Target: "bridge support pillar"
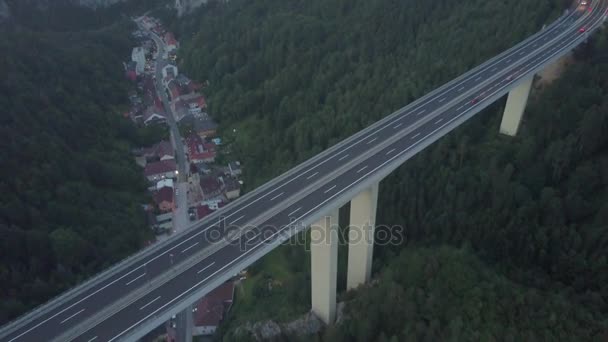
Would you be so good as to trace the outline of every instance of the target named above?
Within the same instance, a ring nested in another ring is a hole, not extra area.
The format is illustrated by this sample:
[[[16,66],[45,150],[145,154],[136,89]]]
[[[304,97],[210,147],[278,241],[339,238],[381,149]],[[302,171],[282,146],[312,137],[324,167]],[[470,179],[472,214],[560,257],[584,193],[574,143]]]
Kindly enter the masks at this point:
[[[534,76],[532,75],[510,91],[508,97],[500,128],[500,133],[507,135],[514,136],[516,135],[520,125],[521,119],[523,115],[531,88]]]
[[[338,209],[335,209],[328,215],[324,217],[315,224],[311,226],[311,238],[310,242],[311,262],[311,287],[312,311],[322,320],[327,324],[333,323],[336,313],[337,262],[338,250]]]
[[[376,184],[363,191],[351,200],[349,231],[349,246],[348,259],[347,282],[347,289],[352,289],[357,287],[362,284],[366,283],[370,280],[373,256],[375,224],[378,194],[378,184]]]

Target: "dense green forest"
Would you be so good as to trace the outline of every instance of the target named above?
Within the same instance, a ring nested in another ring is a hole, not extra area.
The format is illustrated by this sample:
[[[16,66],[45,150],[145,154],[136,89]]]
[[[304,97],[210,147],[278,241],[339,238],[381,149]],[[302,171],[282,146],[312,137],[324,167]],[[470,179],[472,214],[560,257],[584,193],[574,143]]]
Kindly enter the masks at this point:
[[[253,186],[311,156],[404,105],[540,28],[549,17],[559,12],[554,1],[497,1],[475,0],[464,3],[449,1],[390,1],[336,0],[328,1],[262,0],[250,2],[237,0],[225,5],[210,6],[199,11],[196,21],[200,25],[194,38],[183,42],[184,48],[179,51],[186,71],[198,80],[210,80],[208,92],[210,113],[218,119],[227,132],[238,129],[233,146],[249,169],[245,176],[246,184]],[[184,18],[184,27],[191,28],[188,20]]]
[[[423,248],[412,247],[405,250],[386,267],[386,271],[378,278],[379,282],[370,288],[348,295],[344,313],[344,320],[340,325],[327,329],[319,340],[326,341],[430,341],[604,341],[608,336],[608,330],[571,302],[565,293],[555,293],[522,286],[492,271],[469,251],[443,247]]]
[[[127,104],[127,87],[121,62],[129,54],[133,44],[125,33],[132,28],[128,26],[100,33],[63,33],[35,32],[19,29],[2,31],[0,67],[0,107],[3,111],[0,115],[0,194],[0,290],[0,325],[138,249],[150,238],[141,204],[147,202],[144,180],[129,151],[139,138],[134,126],[120,114]]]
[[[382,285],[348,309],[362,317],[370,316],[363,304],[387,295],[387,286],[400,287],[404,303],[422,295],[405,280],[411,276],[399,272],[409,256],[418,256],[422,263],[447,262],[454,253],[454,266],[472,274],[464,279],[450,279],[450,272],[438,272],[443,281],[469,287],[471,279],[484,278],[491,288],[478,288],[479,295],[465,305],[488,305],[486,321],[460,319],[447,305],[437,304],[413,325],[406,325],[398,314],[383,313],[385,319],[363,328],[364,340],[400,340],[401,333],[412,333],[414,340],[475,340],[486,334],[518,340],[599,340],[608,325],[607,257],[608,253],[608,90],[605,80],[608,74],[608,38],[602,33],[575,52],[576,62],[555,84],[533,94],[520,135],[511,139],[497,134],[503,101],[496,104],[419,155],[381,183],[378,223],[405,226],[408,244],[376,250],[374,267],[391,283]],[[388,1],[232,1],[224,5],[212,4],[183,20],[181,34],[188,39],[182,39],[181,64],[186,73],[211,83],[207,90],[210,113],[220,122],[231,153],[245,164],[245,180],[250,189],[393,111],[535,31],[560,13],[569,1]],[[227,322],[232,328],[244,321],[269,318],[283,320],[295,317],[285,306],[303,314],[308,308],[309,277],[303,249],[284,247],[272,253],[252,269],[252,278],[239,289],[234,313]],[[327,332],[324,341],[360,336],[355,327],[347,325]],[[425,296],[436,296],[449,303],[451,298],[432,284],[418,283]],[[465,252],[437,249],[443,245],[468,246]],[[496,296],[510,296],[514,302],[497,305]],[[429,247],[429,251],[406,251],[410,244]],[[283,283],[268,291],[267,283]],[[514,322],[524,316],[535,322]],[[411,307],[413,318],[421,314]]]

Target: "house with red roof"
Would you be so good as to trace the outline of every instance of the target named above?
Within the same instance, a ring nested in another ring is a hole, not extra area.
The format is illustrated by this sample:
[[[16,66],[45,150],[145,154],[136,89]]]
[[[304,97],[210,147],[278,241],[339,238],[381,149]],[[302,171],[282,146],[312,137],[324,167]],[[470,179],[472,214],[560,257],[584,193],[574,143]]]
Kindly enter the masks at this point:
[[[149,163],[145,165],[144,171],[144,175],[149,181],[154,182],[166,178],[176,178],[178,173],[177,169],[177,165],[174,159],[170,159]]]
[[[208,336],[213,335],[224,318],[231,308],[233,303],[235,286],[234,282],[230,281],[221,285],[209,293],[196,303],[192,311],[193,327],[192,336]],[[175,329],[171,324],[167,324],[167,329],[168,341],[175,340],[176,334]]]
[[[169,187],[162,187],[161,189],[154,193],[154,200],[158,207],[161,212],[170,212],[175,209],[174,198],[174,192],[173,188]]]
[[[146,161],[149,162],[162,161],[167,160],[174,159],[174,150],[172,144],[168,141],[164,140],[152,146],[153,147],[145,148],[142,152],[142,156],[145,157]]]
[[[195,134],[190,134],[186,139],[186,144],[187,148],[188,156],[190,163],[198,163],[205,162],[210,163],[214,162],[216,154],[216,145],[212,142],[206,142],[199,136]]]
[[[227,282],[210,292],[201,300],[197,304],[194,314],[194,321],[193,336],[207,335],[212,335],[216,330],[223,319],[225,314],[229,311],[233,303],[234,291],[235,287],[233,282]]]
[[[165,44],[166,44],[169,51],[174,50],[178,47],[178,43],[174,36],[171,32],[167,32],[164,37]]]
[[[203,193],[203,200],[207,200],[215,198],[222,194],[222,186],[216,177],[210,176],[205,176],[200,178],[199,184]]]
[[[196,207],[196,216],[198,220],[202,219],[207,216],[214,212],[208,205],[200,205]]]

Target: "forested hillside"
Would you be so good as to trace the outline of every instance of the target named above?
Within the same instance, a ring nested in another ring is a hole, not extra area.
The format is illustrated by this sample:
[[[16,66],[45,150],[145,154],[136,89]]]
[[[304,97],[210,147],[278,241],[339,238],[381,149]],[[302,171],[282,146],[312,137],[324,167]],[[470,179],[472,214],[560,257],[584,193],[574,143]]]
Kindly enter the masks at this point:
[[[405,226],[408,245],[376,249],[375,268],[388,283],[355,301],[348,310],[361,318],[375,315],[365,310],[370,301],[389,300],[386,306],[376,308],[381,319],[359,328],[355,323],[327,332],[323,340],[358,338],[362,340],[399,340],[407,334],[413,340],[474,340],[493,335],[495,339],[563,341],[602,340],[608,321],[608,262],[608,137],[608,39],[602,33],[576,52],[576,62],[555,84],[533,94],[520,135],[512,139],[498,135],[498,124],[504,102],[499,102],[416,157],[381,183],[378,223]],[[220,122],[232,154],[247,165],[245,179],[249,187],[255,186],[406,104],[535,31],[564,9],[570,1],[371,1],[313,1],[232,1],[226,5],[212,4],[182,22],[182,35],[188,37],[195,28],[195,37],[185,40],[181,65],[200,80],[208,80],[209,112]],[[242,320],[292,317],[285,306],[307,309],[308,291],[307,267],[300,262],[303,252],[291,247],[277,250],[253,269],[252,280],[239,292],[244,299],[228,321],[232,328]],[[405,276],[398,267],[409,267],[407,258],[417,256],[421,263],[442,264],[462,270],[462,277],[439,266],[434,284],[411,283],[407,277],[425,277],[432,269]],[[461,298],[463,304],[484,307],[474,312],[454,312],[452,299],[459,295],[434,286],[441,282],[463,287],[474,286],[480,276],[489,287],[468,288],[462,295],[477,291],[478,298]],[[407,325],[399,314],[412,299],[418,306],[407,309],[416,323]],[[442,245],[467,246],[466,252],[436,249]],[[431,249],[404,253],[410,245],[426,246]],[[267,291],[267,283],[277,278],[284,284]],[[391,289],[402,295],[392,302]],[[426,312],[422,300],[434,302]],[[485,262],[481,267],[471,253]],[[486,266],[498,273],[488,275]]]
[[[327,329],[319,340],[336,342],[343,341],[376,341],[380,342],[397,341],[594,341],[602,342],[608,338],[606,327],[593,319],[584,308],[571,303],[565,293],[548,292],[523,286],[511,281],[491,270],[467,250],[457,250],[445,247],[419,248],[408,248],[387,266],[378,283],[349,297],[344,312],[344,320],[340,325]]]
[[[131,42],[124,33],[128,26],[116,31],[92,34],[57,34],[16,30],[2,31],[0,67],[0,137],[0,241],[0,324],[55,295],[141,247],[149,233],[140,204],[147,201],[144,195],[145,185],[141,172],[130,155],[131,142],[136,136],[133,125],[118,114],[128,100],[121,64],[122,57],[130,53]]]
[[[541,27],[551,14],[559,13],[555,1],[498,1],[476,0],[466,2],[409,0],[405,1],[375,1],[351,0],[313,1],[277,0],[237,1],[224,6],[210,7],[199,12],[196,22],[201,24],[195,36],[182,50],[183,66],[196,78],[210,81],[209,100],[210,112],[227,128],[238,128],[234,148],[250,169],[246,175],[247,184],[253,185],[278,173],[399,108]]]

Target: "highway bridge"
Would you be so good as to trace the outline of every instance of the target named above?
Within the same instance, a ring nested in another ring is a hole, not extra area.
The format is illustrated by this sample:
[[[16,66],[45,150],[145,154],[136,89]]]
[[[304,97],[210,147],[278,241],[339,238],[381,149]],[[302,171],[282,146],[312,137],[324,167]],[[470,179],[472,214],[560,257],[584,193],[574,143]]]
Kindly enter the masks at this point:
[[[7,342],[70,341],[134,341],[186,308],[202,296],[266,254],[293,235],[312,226],[312,235],[320,237],[316,243],[311,243],[312,310],[328,324],[335,316],[337,253],[336,235],[337,209],[351,201],[350,226],[359,228],[362,235],[373,236],[379,182],[407,160],[503,96],[509,93],[500,131],[511,136],[516,134],[526,103],[534,75],[587,39],[605,20],[607,0],[596,0],[586,10],[572,10],[529,38],[390,115],[267,183],[170,239],[147,248],[20,318],[4,326],[0,331],[0,340]],[[350,242],[347,287],[352,288],[369,280],[374,240],[360,239]]]

